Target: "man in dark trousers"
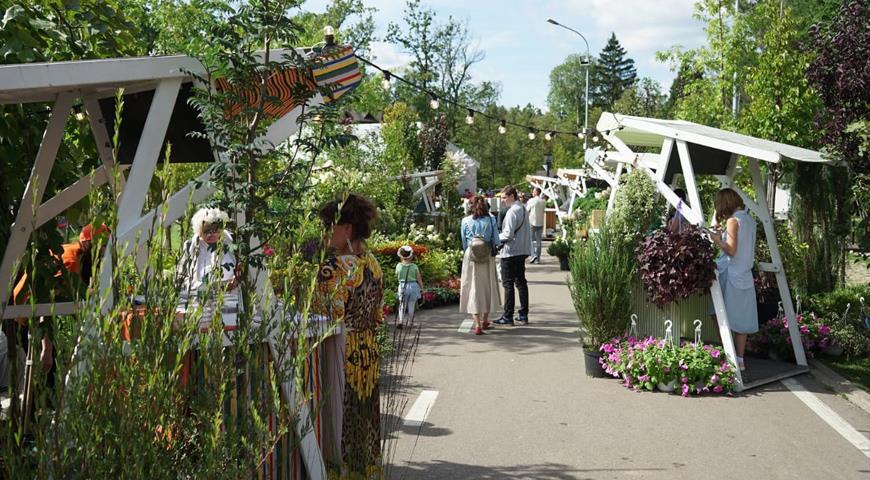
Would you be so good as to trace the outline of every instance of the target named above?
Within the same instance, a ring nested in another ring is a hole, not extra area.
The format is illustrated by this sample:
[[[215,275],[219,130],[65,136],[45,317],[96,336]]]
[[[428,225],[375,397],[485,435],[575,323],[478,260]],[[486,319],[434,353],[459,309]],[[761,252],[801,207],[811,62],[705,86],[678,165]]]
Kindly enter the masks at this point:
[[[530,254],[530,229],[527,212],[523,205],[518,200],[518,193],[515,187],[507,186],[500,193],[502,204],[508,207],[501,230],[500,237],[503,247],[499,253],[502,282],[505,292],[504,315],[493,323],[503,325],[515,325],[513,316],[515,305],[514,286],[519,293],[519,300],[520,306],[516,321],[523,324],[528,324],[528,288],[525,276],[525,260]]]

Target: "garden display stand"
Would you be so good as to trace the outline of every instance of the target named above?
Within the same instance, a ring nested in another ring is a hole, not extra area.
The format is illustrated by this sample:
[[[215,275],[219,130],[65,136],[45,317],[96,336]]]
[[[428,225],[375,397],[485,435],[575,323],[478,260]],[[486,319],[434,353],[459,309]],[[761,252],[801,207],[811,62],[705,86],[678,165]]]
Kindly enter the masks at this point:
[[[827,159],[819,152],[684,121],[647,118],[604,112],[595,127],[614,150],[588,149],[585,156],[586,163],[603,176],[610,175],[613,182],[607,213],[612,211],[619,185],[619,179],[623,171],[638,168],[650,177],[660,194],[692,224],[700,226],[706,225],[697,185],[697,175],[712,175],[724,187],[731,188],[739,194],[747,208],[759,218],[767,241],[771,262],[758,264],[761,271],[774,273],[789,325],[789,331],[795,364],[782,369],[768,364],[752,363],[749,367],[752,380],[745,383],[742,374],[737,371],[737,391],[758,386],[807,371],[807,362],[797,325],[795,312],[767,201],[766,186],[759,167],[759,161],[774,163],[789,161],[831,164],[838,163]],[[736,356],[722,292],[717,273],[710,290],[715,309],[720,336],[728,359],[736,365]],[[745,157],[757,201],[753,199],[734,182],[739,156]],[[688,199],[683,203],[674,191],[676,174],[682,175]],[[661,149],[659,154],[637,153],[632,147]],[[605,164],[607,160],[617,161],[615,171],[607,170]]]
[[[137,264],[142,267],[147,257],[147,241],[158,224],[169,226],[185,215],[188,205],[201,203],[216,190],[210,179],[210,169],[171,195],[167,202],[143,213],[147,194],[165,143],[172,142],[172,162],[221,162],[225,160],[214,152],[207,140],[187,136],[192,131],[205,131],[196,112],[188,103],[197,77],[205,78],[208,73],[199,61],[188,56],[173,56],[124,58],[9,65],[0,66],[0,104],[48,103],[52,105],[46,128],[0,264],[0,312],[3,319],[73,314],[79,306],[71,302],[44,303],[17,306],[8,304],[10,287],[34,231],[88,195],[91,190],[108,183],[118,199],[118,225],[112,233],[125,255],[138,251]],[[278,107],[268,109],[275,119],[263,136],[254,142],[265,150],[272,149],[296,133],[304,109],[326,103],[350,90],[360,77],[343,73],[340,81],[322,65],[313,71],[301,67],[284,71],[281,76],[291,83],[304,83],[312,93],[303,106],[288,99]],[[43,203],[43,196],[64,136],[64,127],[78,100],[87,116],[102,164],[98,169],[76,180],[64,190]],[[324,459],[314,432],[299,422],[296,433],[309,479],[326,479]],[[99,300],[106,313],[113,304],[111,288],[111,252],[108,248],[101,263]],[[115,96],[118,89],[124,89],[123,121],[119,134],[121,140],[117,158],[113,154],[110,141],[114,128]],[[351,46],[336,47],[328,52],[330,59],[358,68]],[[260,299],[271,292],[267,271],[255,269],[252,275]],[[295,403],[297,393],[291,380],[281,385],[281,392],[285,400]],[[336,87],[325,100],[316,87],[326,85]],[[281,58],[291,51],[277,49],[272,51],[273,58]],[[301,416],[307,419],[310,413],[307,404],[302,403]],[[126,180],[120,174],[115,182],[113,175],[129,168]],[[336,350],[326,361],[339,362]],[[269,346],[274,359],[277,346],[270,340]],[[308,55],[312,50],[297,49],[297,54]],[[82,336],[94,337],[97,332],[83,331]],[[237,222],[244,223],[244,217],[236,212]],[[78,362],[77,372],[89,367]],[[67,381],[74,381],[76,371],[72,371]],[[221,88],[219,79],[211,88]]]

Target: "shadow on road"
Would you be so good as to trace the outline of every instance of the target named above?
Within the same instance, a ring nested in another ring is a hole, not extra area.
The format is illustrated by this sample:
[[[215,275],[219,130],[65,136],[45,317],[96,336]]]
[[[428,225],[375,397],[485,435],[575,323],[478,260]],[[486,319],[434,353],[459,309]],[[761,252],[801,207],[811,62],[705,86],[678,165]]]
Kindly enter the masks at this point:
[[[546,463],[523,465],[497,466],[484,466],[464,464],[435,460],[437,461],[415,463],[408,465],[392,467],[389,478],[395,480],[444,479],[479,479],[486,480],[493,479],[574,480],[588,478],[583,474],[590,474],[608,472],[621,476],[625,475],[642,476],[643,472],[660,472],[666,470],[662,468],[622,468],[578,469],[568,465],[555,463]]]

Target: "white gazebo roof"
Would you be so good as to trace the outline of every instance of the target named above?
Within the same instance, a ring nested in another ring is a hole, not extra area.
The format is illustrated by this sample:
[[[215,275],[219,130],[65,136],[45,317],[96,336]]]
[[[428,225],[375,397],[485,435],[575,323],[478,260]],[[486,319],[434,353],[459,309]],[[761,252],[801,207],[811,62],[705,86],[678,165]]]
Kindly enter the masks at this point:
[[[784,160],[832,164],[837,162],[824,158],[820,152],[724,130],[686,121],[645,118],[606,112],[601,115],[596,129],[602,132],[610,131],[627,145],[651,147],[661,147],[665,138],[679,139],[689,143],[725,152],[746,156],[773,163],[778,163]]]

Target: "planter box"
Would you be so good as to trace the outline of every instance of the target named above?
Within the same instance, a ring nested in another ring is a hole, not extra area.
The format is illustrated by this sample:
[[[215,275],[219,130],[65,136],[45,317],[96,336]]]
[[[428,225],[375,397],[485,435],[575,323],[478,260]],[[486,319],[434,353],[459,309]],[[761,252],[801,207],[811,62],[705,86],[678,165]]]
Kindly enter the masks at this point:
[[[634,283],[632,290],[632,311],[638,315],[638,335],[643,336],[654,336],[662,339],[665,335],[664,321],[673,320],[673,333],[675,341],[681,338],[693,339],[694,335],[693,321],[699,318],[702,322],[702,341],[706,343],[713,343],[718,341],[718,325],[709,317],[708,308],[711,303],[709,292],[698,293],[687,298],[670,304],[661,309],[647,300],[645,291],[639,280]]]

